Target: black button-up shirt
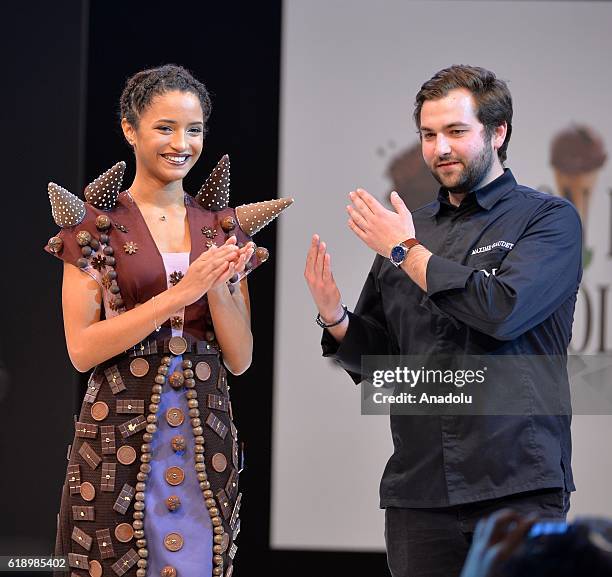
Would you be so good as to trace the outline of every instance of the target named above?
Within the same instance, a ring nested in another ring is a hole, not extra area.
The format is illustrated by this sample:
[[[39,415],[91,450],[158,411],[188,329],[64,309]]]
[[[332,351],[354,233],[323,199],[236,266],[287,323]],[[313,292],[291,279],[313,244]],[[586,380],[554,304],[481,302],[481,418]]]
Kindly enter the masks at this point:
[[[570,340],[576,296],[581,276],[581,220],[570,202],[517,184],[509,169],[488,185],[466,196],[459,207],[451,206],[446,189],[441,189],[437,200],[413,212],[417,239],[433,253],[427,267],[427,294],[422,291],[402,270],[377,254],[342,342],[338,344],[326,330],[322,340],[323,355],[335,358],[358,384],[361,380],[361,355],[467,354],[472,355],[566,355]],[[390,415],[394,451],[385,468],[380,487],[381,507],[439,507],[489,499],[531,490],[559,487],[572,492],[570,415],[485,416],[412,416]]]

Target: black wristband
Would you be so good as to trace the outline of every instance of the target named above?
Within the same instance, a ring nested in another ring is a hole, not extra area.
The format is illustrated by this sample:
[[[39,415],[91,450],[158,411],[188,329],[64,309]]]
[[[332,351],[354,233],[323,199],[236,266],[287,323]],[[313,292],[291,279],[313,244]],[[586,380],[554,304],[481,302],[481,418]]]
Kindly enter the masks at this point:
[[[346,305],[342,305],[343,311],[343,313],[339,320],[333,323],[329,324],[325,324],[322,320],[319,313],[318,315],[317,313],[316,322],[321,328],[330,328],[338,325],[343,322],[346,317],[348,313],[348,309]]]

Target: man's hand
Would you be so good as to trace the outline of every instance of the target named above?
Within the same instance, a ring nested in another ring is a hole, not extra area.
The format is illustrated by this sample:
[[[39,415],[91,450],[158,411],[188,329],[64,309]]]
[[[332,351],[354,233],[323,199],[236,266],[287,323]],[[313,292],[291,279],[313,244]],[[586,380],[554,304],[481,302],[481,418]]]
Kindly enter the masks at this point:
[[[412,215],[395,190],[391,195],[391,202],[395,210],[388,210],[364,189],[358,189],[348,194],[353,204],[346,207],[349,215],[349,228],[370,248],[385,258],[389,258],[392,247],[410,238],[414,238],[415,232]]]
[[[341,304],[341,296],[332,274],[331,267],[331,258],[330,254],[326,252],[326,246],[324,242],[320,242],[318,235],[313,235],[311,245],[307,257],[304,275],[310,291],[322,319],[325,323],[330,324],[336,321],[342,316],[343,310]]]

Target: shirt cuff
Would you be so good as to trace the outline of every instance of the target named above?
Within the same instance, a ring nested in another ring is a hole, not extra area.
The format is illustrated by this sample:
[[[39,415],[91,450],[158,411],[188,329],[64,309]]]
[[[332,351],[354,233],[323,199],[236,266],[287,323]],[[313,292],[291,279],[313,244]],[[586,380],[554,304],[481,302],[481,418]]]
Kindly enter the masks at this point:
[[[432,296],[443,291],[455,289],[464,289],[470,276],[474,273],[475,269],[432,254],[428,262],[426,273],[427,295]]]

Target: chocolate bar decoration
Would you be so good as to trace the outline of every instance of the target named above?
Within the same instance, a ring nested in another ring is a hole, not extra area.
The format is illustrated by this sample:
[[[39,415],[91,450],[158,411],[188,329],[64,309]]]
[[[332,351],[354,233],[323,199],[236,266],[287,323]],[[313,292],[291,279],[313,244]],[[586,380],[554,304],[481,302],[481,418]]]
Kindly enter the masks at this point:
[[[69,488],[69,492],[71,495],[76,494],[80,494],[80,487],[81,483],[80,474],[80,465],[76,464],[77,465],[69,465],[67,471],[67,480]]]
[[[233,421],[230,421],[230,425],[231,435],[233,439],[237,441],[238,437],[238,433],[237,429],[234,424]]]
[[[122,391],[126,388],[122,378],[116,365],[107,368],[104,372],[106,378],[108,382],[112,392],[115,395]]]
[[[139,556],[134,549],[130,549],[127,553],[123,555],[120,559],[111,566],[112,569],[118,577],[122,577],[126,572],[136,564],[140,557]]]
[[[234,440],[232,440],[232,462],[234,466],[234,468],[240,471],[239,455],[238,448],[238,443]]]
[[[234,559],[237,552],[237,545],[234,543],[233,542],[228,552],[229,557],[233,560]]]
[[[116,412],[119,414],[144,414],[144,400],[117,399],[116,406]]]
[[[235,541],[240,532],[240,529],[241,521],[239,517],[236,526],[233,531],[232,536],[232,540]]]
[[[142,414],[118,426],[119,430],[121,434],[124,439],[146,428],[146,419]]]
[[[230,499],[234,499],[237,493],[238,489],[238,474],[236,469],[232,468],[227,482],[225,487],[225,491],[227,495]]]
[[[101,483],[101,491],[108,492],[114,492],[115,488],[116,469],[117,465],[115,462],[102,462]]]
[[[93,506],[72,506],[73,520],[76,521],[95,521],[95,512]]]
[[[75,433],[77,437],[82,438],[96,438],[98,431],[98,425],[94,424],[90,424],[82,422],[75,422]]]
[[[207,394],[207,405],[209,409],[214,409],[226,412],[228,411],[228,402],[227,398],[218,395],[212,394]]]
[[[230,526],[232,530],[234,529],[238,520],[239,511],[241,506],[242,493],[239,493],[235,503],[234,508],[231,515],[230,522]]]
[[[85,549],[90,552],[92,544],[93,540],[92,537],[77,527],[75,525],[71,536],[72,540],[79,544]]]
[[[223,395],[227,396],[228,392],[227,383],[227,379],[225,371],[222,369],[220,369],[218,378],[217,383],[217,388]]]
[[[124,484],[119,496],[117,498],[113,507],[114,510],[122,514],[125,514],[135,494],[135,489],[128,484]]]
[[[72,553],[68,553],[68,563],[70,567],[75,568],[81,569],[87,571],[88,571],[89,567],[89,563],[87,555]]]
[[[136,357],[147,356],[153,354],[157,354],[158,351],[157,342],[154,340],[151,341],[143,342],[135,346],[131,349],[129,353],[129,357]]]
[[[116,454],[116,443],[114,427],[112,424],[107,426],[101,426],[101,438],[102,454]]]
[[[93,404],[96,400],[99,391],[103,382],[103,375],[99,373],[97,374],[92,374],[89,380],[86,393],[84,397],[85,402]]]
[[[224,519],[227,520],[231,513],[231,504],[229,500],[228,496],[224,490],[220,489],[216,494],[216,498],[219,504],[220,509]]]
[[[107,527],[107,529],[96,530],[96,538],[98,545],[100,551],[101,559],[106,559],[116,557],[113,547],[111,539],[110,531]]]
[[[79,450],[79,453],[81,456],[92,469],[96,469],[100,462],[101,462],[101,458],[85,440]]]
[[[228,427],[215,415],[211,412],[206,419],[206,423],[221,439],[225,439],[228,431]]]

